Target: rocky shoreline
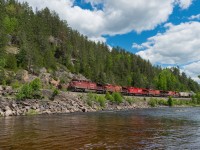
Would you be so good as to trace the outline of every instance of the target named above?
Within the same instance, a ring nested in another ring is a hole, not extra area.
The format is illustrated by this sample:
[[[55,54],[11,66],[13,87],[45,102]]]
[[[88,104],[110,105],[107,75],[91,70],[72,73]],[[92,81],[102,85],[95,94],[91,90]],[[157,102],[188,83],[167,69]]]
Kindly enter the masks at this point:
[[[4,117],[11,116],[31,115],[42,114],[59,114],[63,113],[84,112],[92,112],[106,110],[123,110],[139,108],[148,108],[149,106],[147,102],[143,100],[133,104],[130,104],[126,101],[122,102],[124,103],[118,104],[112,103],[108,101],[106,102],[105,107],[101,107],[98,103],[94,103],[91,107],[87,103],[87,94],[83,93],[62,92],[58,95],[56,96],[52,99],[49,98],[51,94],[52,94],[50,90],[44,90],[43,93],[45,96],[45,98],[41,100],[33,99],[29,99],[22,101],[18,101],[11,97],[0,97],[0,116]]]

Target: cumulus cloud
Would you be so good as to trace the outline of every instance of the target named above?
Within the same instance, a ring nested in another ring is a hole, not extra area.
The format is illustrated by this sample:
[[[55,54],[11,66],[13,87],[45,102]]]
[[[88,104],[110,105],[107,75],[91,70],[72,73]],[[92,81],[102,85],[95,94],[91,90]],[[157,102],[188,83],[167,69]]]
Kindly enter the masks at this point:
[[[137,46],[139,47],[143,47],[144,50],[141,51],[136,54],[140,55],[143,58],[149,60],[154,64],[169,65],[176,65],[183,66],[183,71],[187,73],[187,75],[191,77],[196,81],[200,82],[199,78],[196,76],[200,75],[200,22],[186,22],[188,23],[183,23],[178,25],[168,24],[164,25],[167,29],[165,33],[160,34],[160,33],[155,36],[149,38],[146,42],[139,45]]]
[[[200,74],[200,61],[196,61],[198,62],[194,62],[190,64],[184,66],[182,70],[193,79],[199,83],[200,83],[200,79],[198,77]]]
[[[177,2],[182,9],[186,9],[191,5],[193,0],[177,0]]]
[[[200,14],[196,14],[198,15],[191,15],[193,16],[189,17],[189,20],[196,20],[194,19],[200,20]]]
[[[132,48],[136,48],[136,49],[140,50],[144,48],[144,46],[136,43],[133,43]]]
[[[186,23],[182,23],[178,25],[167,25],[168,28],[165,33],[159,34],[155,36],[148,38],[147,42],[141,44],[140,46],[141,46],[146,49],[137,53],[137,54],[141,56],[142,58],[150,60],[153,64],[159,63],[163,64],[167,64],[176,65],[176,64],[181,65],[187,64],[196,61],[200,60],[200,23],[198,22],[188,22]]]
[[[182,9],[188,8],[191,4],[193,0],[152,0],[148,1],[144,0],[99,0],[86,0],[81,2],[86,3],[90,3],[94,9],[92,10],[87,9],[83,9],[80,7],[75,5],[75,0],[18,0],[21,2],[26,1],[35,8],[37,7],[39,10],[46,7],[56,11],[62,19],[67,20],[69,25],[73,28],[92,39],[97,40],[105,41],[105,38],[102,38],[103,35],[110,35],[123,34],[127,33],[131,31],[135,31],[139,33],[145,30],[149,30],[154,29],[158,25],[162,23],[167,21],[170,14],[172,14],[174,5],[178,4]],[[102,6],[100,10],[98,5]]]

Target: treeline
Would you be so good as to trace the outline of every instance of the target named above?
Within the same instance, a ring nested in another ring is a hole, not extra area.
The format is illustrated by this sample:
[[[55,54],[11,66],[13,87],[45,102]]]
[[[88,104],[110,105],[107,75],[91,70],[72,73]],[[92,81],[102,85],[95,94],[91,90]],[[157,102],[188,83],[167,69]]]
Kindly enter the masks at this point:
[[[0,79],[0,85],[4,79],[2,71],[6,69],[15,71],[22,68],[35,73],[39,68],[44,67],[50,70],[54,71],[61,65],[66,66],[72,73],[80,73],[95,82],[116,84],[132,86],[148,88],[155,88],[165,90],[190,91],[199,91],[200,87],[198,83],[187,77],[185,73],[180,73],[179,68],[163,69],[159,66],[155,67],[148,61],[144,60],[139,56],[130,53],[121,48],[117,47],[110,50],[106,44],[104,43],[90,41],[87,37],[74,30],[68,26],[67,22],[60,19],[56,12],[51,11],[47,8],[40,10],[33,11],[31,7],[26,3],[21,4],[14,0],[0,0],[0,55],[0,68],[1,72]]]

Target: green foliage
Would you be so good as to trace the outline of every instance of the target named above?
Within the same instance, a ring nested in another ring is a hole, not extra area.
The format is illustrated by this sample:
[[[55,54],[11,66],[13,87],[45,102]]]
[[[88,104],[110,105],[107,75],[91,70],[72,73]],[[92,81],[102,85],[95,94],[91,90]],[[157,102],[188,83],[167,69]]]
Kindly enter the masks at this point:
[[[32,109],[29,110],[24,114],[29,116],[33,115],[37,115],[38,113],[36,110]]]
[[[58,89],[54,89],[52,97],[54,98],[56,96],[60,93]]]
[[[4,70],[0,70],[0,86],[1,84],[4,85],[6,84],[5,77],[6,79],[5,75]]]
[[[6,62],[5,58],[1,58],[0,56],[0,69],[4,68],[6,64]]]
[[[196,93],[196,95],[193,95],[192,98],[192,103],[195,104],[200,105],[200,93]]]
[[[88,93],[87,96],[87,101],[86,99],[87,104],[91,107],[95,104],[93,103],[98,103],[101,107],[105,107],[106,101],[106,100],[104,96],[92,93]]]
[[[7,54],[6,63],[6,68],[14,70],[18,69],[17,68],[17,61],[15,55],[11,54],[9,54],[8,56]]]
[[[89,99],[93,101],[97,101],[97,94],[93,93],[91,93],[91,92],[87,94],[88,99]]]
[[[155,99],[151,98],[148,103],[151,107],[156,107],[157,105],[157,99]]]
[[[164,106],[168,106],[168,104],[167,100],[163,99],[151,98],[148,102],[148,103],[151,107]]]
[[[172,97],[170,96],[168,99],[168,104],[169,106],[173,106],[174,104]]]
[[[21,83],[20,82],[16,80],[17,81],[12,82],[11,85],[13,89],[17,89],[21,87]]]
[[[123,99],[120,93],[114,92],[113,94],[112,92],[112,96],[114,100],[114,103],[115,101],[118,105],[119,104],[123,102]]]
[[[30,81],[30,84],[31,88],[35,91],[39,91],[42,87],[42,86],[41,82],[39,78],[34,79],[31,83]]]
[[[19,92],[16,96],[17,100],[33,99],[41,99],[42,97],[40,90],[41,86],[41,83],[39,79],[36,79],[34,80],[30,83],[28,83],[22,86]]]
[[[32,87],[28,84],[24,84],[26,85],[23,85],[19,92],[16,96],[17,99],[20,100],[29,99],[33,98],[33,91]]]
[[[157,99],[157,104],[159,105],[168,106],[168,104],[167,100],[163,99],[159,99],[158,101]]]
[[[92,107],[93,105],[93,101],[91,99],[87,99],[86,101],[88,105],[88,106]]]
[[[106,92],[105,98],[110,101],[113,102],[114,102],[114,99],[112,95],[108,92]]]
[[[5,28],[7,33],[13,33],[16,28],[17,28],[18,24],[18,20],[14,17],[12,17],[6,16],[4,19],[3,24]]]
[[[135,104],[135,99],[133,98],[128,97],[127,99],[126,97],[126,100],[131,106],[134,102]]]
[[[99,96],[98,99],[98,101],[101,107],[105,107],[105,104],[106,100],[104,96]]]

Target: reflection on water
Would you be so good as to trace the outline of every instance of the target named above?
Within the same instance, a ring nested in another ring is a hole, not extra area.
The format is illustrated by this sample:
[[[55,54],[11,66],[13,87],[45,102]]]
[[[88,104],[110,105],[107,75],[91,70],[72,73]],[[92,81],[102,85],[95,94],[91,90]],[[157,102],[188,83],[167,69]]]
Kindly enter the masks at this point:
[[[53,149],[57,150],[64,149],[137,149],[200,149],[200,108],[162,108],[160,109],[149,109],[118,112],[108,112],[94,113],[76,114],[54,115],[28,116],[20,117],[0,118],[0,150],[12,150],[16,149],[23,150],[46,150]]]

